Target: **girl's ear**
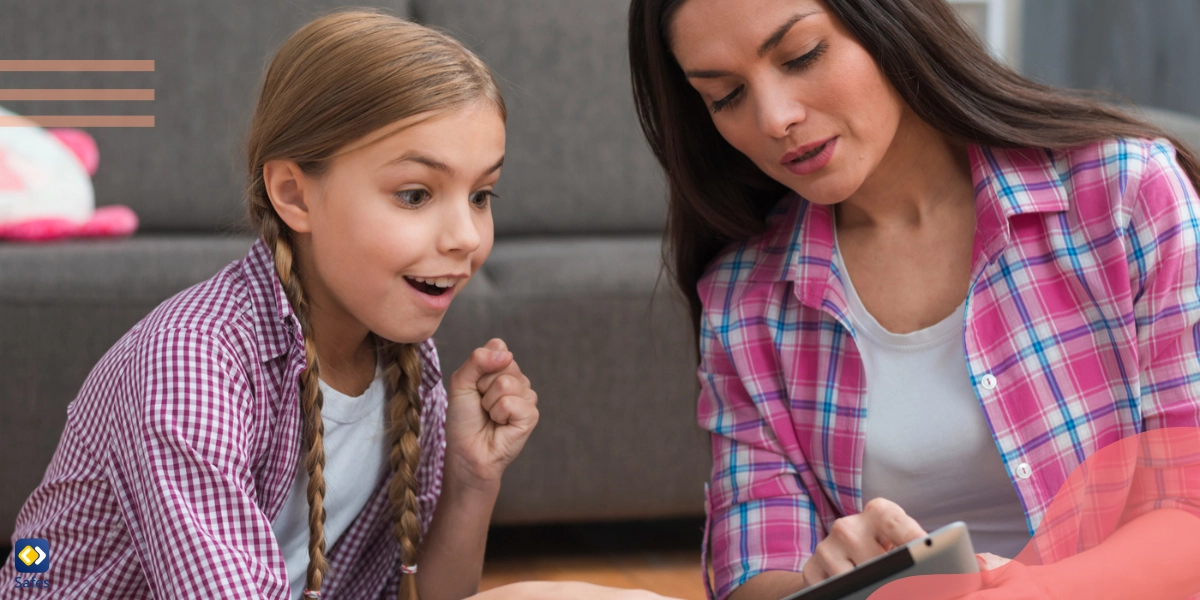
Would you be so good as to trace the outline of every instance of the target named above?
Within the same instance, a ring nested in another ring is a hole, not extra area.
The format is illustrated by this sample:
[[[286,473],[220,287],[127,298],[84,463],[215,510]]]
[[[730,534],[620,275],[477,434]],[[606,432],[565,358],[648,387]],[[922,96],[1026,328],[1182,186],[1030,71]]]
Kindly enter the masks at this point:
[[[263,167],[263,179],[268,196],[277,214],[291,230],[297,233],[311,233],[311,212],[305,197],[306,188],[312,188],[312,180],[307,177],[294,161],[286,160],[273,160],[265,163]]]

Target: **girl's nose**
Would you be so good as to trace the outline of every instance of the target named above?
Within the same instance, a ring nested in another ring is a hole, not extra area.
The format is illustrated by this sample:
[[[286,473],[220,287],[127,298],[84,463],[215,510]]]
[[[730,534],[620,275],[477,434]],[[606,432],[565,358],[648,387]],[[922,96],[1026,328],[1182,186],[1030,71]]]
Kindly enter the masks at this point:
[[[448,210],[443,222],[442,234],[439,238],[439,250],[444,253],[471,253],[481,245],[481,237],[477,223],[475,211],[468,200],[460,202],[453,202],[453,207]]]

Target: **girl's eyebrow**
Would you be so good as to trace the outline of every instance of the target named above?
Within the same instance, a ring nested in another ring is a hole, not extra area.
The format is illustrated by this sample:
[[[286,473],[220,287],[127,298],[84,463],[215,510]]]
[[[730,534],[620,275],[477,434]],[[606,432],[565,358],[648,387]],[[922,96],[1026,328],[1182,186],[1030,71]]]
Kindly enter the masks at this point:
[[[808,17],[822,11],[816,10],[795,15],[777,29],[762,43],[757,52],[760,57],[764,56],[781,43],[783,39],[795,24]],[[685,71],[686,78],[711,79],[724,77],[732,74],[726,71],[708,70]]]
[[[448,165],[430,157],[421,154],[415,151],[411,151],[406,153],[398,158],[389,162],[384,166],[390,166],[405,162],[415,162],[444,173],[452,177],[455,175],[455,170]],[[500,169],[504,161],[503,155],[499,161],[483,173],[484,177]]]
[[[388,162],[384,166],[390,166],[405,162],[415,162],[444,173],[451,176],[455,174],[454,169],[448,165],[437,160],[414,151],[411,151],[406,153],[398,158]]]
[[[502,156],[497,163],[486,171],[483,175],[488,175],[498,170],[502,167],[504,160],[504,156]]]

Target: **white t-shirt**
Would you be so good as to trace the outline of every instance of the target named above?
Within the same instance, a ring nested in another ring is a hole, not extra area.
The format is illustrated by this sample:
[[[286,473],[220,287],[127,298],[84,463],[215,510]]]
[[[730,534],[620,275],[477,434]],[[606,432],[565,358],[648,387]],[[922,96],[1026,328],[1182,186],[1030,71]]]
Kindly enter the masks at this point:
[[[1001,458],[985,414],[971,384],[962,343],[964,332],[964,304],[947,318],[929,328],[906,334],[895,334],[884,329],[864,307],[853,286],[840,253],[835,248],[834,259],[844,282],[856,343],[864,363],[867,386],[862,490],[864,503],[879,496],[897,503],[928,532],[957,520],[967,523],[976,553],[989,552],[1007,558],[1015,557],[1030,539],[1024,509]]]
[[[351,397],[334,390],[323,381],[319,383],[323,396],[324,447],[326,456],[324,475],[326,486],[324,501],[326,516],[324,530],[327,549],[331,548],[359,514],[388,470],[387,458],[388,450],[386,424],[387,401],[384,383],[378,372],[376,378],[361,396]],[[302,459],[297,468],[297,474],[282,510],[272,522],[272,529],[283,553],[293,597],[299,599],[304,589],[309,557],[307,548],[309,539],[307,493],[308,477]]]

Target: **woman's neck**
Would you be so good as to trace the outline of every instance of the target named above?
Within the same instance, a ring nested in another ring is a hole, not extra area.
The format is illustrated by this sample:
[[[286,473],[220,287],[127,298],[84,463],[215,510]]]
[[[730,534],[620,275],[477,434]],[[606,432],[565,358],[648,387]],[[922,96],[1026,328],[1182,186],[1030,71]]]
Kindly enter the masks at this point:
[[[891,145],[880,164],[854,194],[837,205],[838,227],[903,228],[920,227],[935,218],[948,204],[973,203],[974,195],[968,153],[965,145],[955,143],[920,119],[910,109],[906,109]]]

